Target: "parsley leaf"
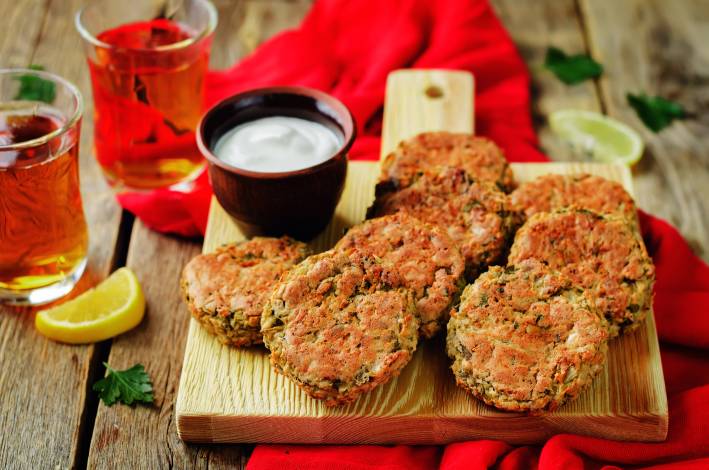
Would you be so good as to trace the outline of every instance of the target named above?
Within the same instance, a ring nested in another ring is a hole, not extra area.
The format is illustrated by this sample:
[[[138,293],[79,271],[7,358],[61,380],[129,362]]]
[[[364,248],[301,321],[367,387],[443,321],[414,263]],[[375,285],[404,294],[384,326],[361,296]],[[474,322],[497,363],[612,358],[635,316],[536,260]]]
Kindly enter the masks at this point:
[[[546,54],[544,66],[555,74],[557,78],[569,85],[578,84],[590,78],[594,78],[600,76],[603,72],[603,66],[587,55],[581,54],[570,56],[560,49],[553,47],[549,47]]]
[[[98,392],[101,399],[106,406],[111,406],[118,401],[127,405],[131,405],[135,402],[152,403],[154,402],[152,383],[142,364],[137,364],[130,368],[122,371],[113,370],[107,363],[103,363],[109,373],[105,377],[97,382],[92,386],[93,390]]]
[[[55,83],[37,76],[31,75],[23,75],[16,78],[20,83],[20,87],[14,99],[18,100],[37,101],[41,101],[47,103],[52,103],[56,96],[56,90]],[[31,65],[27,68],[34,70],[45,70],[41,65]]]
[[[687,117],[687,113],[680,104],[671,101],[658,96],[647,96],[644,92],[637,95],[629,93],[626,96],[628,104],[634,109],[638,116],[649,129],[656,133],[668,126],[676,119],[682,119]]]

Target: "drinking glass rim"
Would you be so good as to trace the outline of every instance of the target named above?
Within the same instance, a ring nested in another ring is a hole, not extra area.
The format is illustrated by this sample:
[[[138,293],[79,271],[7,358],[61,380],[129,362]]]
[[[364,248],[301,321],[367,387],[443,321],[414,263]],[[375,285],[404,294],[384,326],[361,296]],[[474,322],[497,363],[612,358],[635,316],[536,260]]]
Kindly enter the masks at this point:
[[[85,5],[79,9],[75,15],[75,26],[81,36],[87,41],[96,46],[106,49],[144,52],[167,51],[182,49],[196,43],[212,34],[217,27],[218,18],[216,9],[210,0],[195,0],[201,3],[206,7],[209,18],[208,24],[196,35],[174,43],[153,47],[128,47],[116,46],[102,41],[87,30],[82,21],[83,14],[92,4]]]
[[[83,96],[75,85],[60,76],[50,72],[40,70],[25,68],[0,68],[0,76],[5,75],[33,75],[50,81],[56,82],[70,90],[76,102],[76,108],[69,119],[60,127],[42,136],[29,140],[6,145],[0,145],[0,151],[17,150],[30,148],[45,144],[54,139],[64,134],[74,127],[81,117],[84,109]]]

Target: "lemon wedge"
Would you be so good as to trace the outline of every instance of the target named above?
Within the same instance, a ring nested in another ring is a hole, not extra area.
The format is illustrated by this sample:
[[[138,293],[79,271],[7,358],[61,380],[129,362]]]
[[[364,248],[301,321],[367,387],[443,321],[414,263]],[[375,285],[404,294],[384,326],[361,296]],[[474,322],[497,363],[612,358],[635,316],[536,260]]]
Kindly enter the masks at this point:
[[[119,269],[98,285],[65,303],[49,309],[38,312],[35,321],[35,326],[40,333],[49,338],[61,342],[75,344],[98,342],[118,335],[131,329],[140,323],[145,313],[145,299],[140,285],[134,273],[126,267]]]
[[[638,133],[624,123],[595,112],[579,110],[561,110],[552,113],[549,118],[550,125],[553,132],[568,142],[578,151],[596,161],[606,163],[618,163],[631,166],[641,159],[644,147],[643,141]]]

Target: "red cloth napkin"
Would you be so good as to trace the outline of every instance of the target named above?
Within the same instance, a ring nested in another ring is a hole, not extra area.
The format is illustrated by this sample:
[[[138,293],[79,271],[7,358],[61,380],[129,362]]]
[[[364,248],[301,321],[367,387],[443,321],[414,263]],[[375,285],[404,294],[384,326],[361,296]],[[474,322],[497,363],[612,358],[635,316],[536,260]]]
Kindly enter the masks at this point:
[[[226,72],[212,72],[208,78],[208,105],[234,93],[253,87],[282,84],[311,86],[332,93],[350,107],[358,123],[360,136],[352,150],[351,159],[377,159],[385,81],[390,70],[407,67],[460,69],[474,72],[476,79],[476,131],[500,143],[511,161],[546,161],[546,157],[537,150],[537,143],[530,119],[529,75],[513,44],[486,1],[464,0],[433,2],[426,0],[377,1],[373,0],[319,0],[298,29],[281,34],[263,45],[256,53]],[[542,446],[514,447],[498,441],[478,441],[454,444],[445,447],[369,446],[257,446],[248,464],[251,470],[290,468],[316,469],[335,468],[339,470],[381,468],[392,469],[472,469],[496,466],[503,469],[550,468],[616,468],[621,465],[648,468],[709,468],[709,267],[694,255],[677,231],[665,222],[641,212],[642,230],[657,268],[655,315],[662,343],[661,350],[670,408],[670,427],[667,442],[654,444],[618,442],[572,435],[557,435]],[[191,236],[204,232],[211,192],[204,175],[191,192],[157,191],[149,195],[126,195],[120,203],[156,230]]]

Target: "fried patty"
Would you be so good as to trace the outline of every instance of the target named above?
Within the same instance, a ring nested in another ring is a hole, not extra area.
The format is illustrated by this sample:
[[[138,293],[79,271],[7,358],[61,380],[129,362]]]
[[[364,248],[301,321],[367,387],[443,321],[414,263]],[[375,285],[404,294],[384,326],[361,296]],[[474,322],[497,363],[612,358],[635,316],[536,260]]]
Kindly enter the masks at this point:
[[[425,337],[433,337],[447,321],[450,309],[458,297],[465,284],[464,276],[465,262],[453,240],[439,227],[424,223],[413,217],[401,212],[394,214],[369,220],[350,229],[334,248],[338,250],[347,251],[354,249],[379,258],[395,266],[402,278],[404,286],[412,290],[416,301],[416,308],[420,323],[420,333]]]
[[[286,237],[276,239],[256,237],[249,241],[221,246],[214,252],[196,256],[185,267],[182,274],[181,285],[182,293],[191,313],[207,331],[216,336],[221,343],[233,346],[246,346],[261,343],[260,320],[263,308],[271,293],[273,287],[282,274],[307,256],[307,248],[305,244]]]
[[[406,212],[422,221],[439,226],[444,229],[457,245],[464,257],[466,265],[466,276],[471,280],[487,266],[502,261],[509,241],[520,221],[521,214],[512,210],[507,195],[489,185],[476,182],[462,169],[450,167],[439,167],[434,170],[424,172],[418,175],[411,185],[401,190],[380,194],[368,212],[369,216],[379,216],[400,212]]]
[[[420,172],[440,166],[458,167],[466,171],[474,180],[493,184],[506,193],[512,191],[516,185],[510,166],[500,148],[489,139],[466,133],[453,133],[442,131],[421,133],[410,139],[401,142],[395,150],[382,160],[380,182],[385,185],[392,185],[398,189],[409,186]]]
[[[558,269],[573,280],[575,284],[593,292],[597,309],[608,320],[611,336],[635,329],[644,319],[651,307],[655,272],[653,263],[647,252],[643,242],[633,225],[622,216],[614,215],[601,215],[587,210],[572,209],[554,213],[539,213],[531,217],[517,232],[507,262],[512,265],[531,259],[540,261],[553,269]]]
[[[271,352],[271,362],[276,370],[290,378],[312,397],[323,400],[330,406],[352,402],[360,395],[396,376],[410,360],[417,346],[419,325],[413,295],[410,290],[403,287],[398,271],[392,266],[372,256],[353,250],[347,252],[331,250],[308,258],[288,272],[275,288],[264,310],[261,322],[264,343]]]
[[[577,396],[602,369],[606,356],[608,334],[602,318],[595,313],[583,290],[574,286],[569,279],[538,262],[528,261],[513,267],[492,267],[464,290],[459,307],[453,311],[448,325],[447,352],[453,360],[452,368],[458,384],[486,403],[504,410],[538,412],[555,409],[566,401]]]
[[[585,174],[565,175],[549,174],[521,184],[510,196],[511,201],[525,212],[527,217],[542,212],[551,212],[575,206],[582,209],[587,209],[602,214],[615,214],[623,216],[632,221],[636,221],[636,207],[632,198],[621,184],[601,177]]]

